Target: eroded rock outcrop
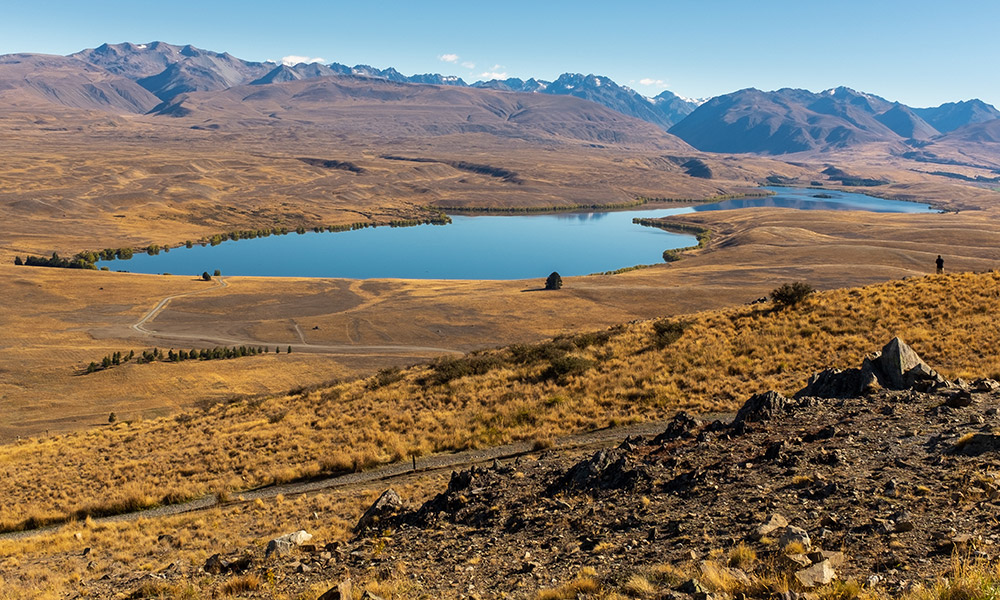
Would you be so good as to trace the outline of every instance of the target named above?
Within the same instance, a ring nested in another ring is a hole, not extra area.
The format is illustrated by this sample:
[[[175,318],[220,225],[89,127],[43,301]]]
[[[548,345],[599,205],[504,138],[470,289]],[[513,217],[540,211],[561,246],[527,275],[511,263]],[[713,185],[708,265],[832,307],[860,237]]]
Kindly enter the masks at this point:
[[[900,390],[917,388],[924,390],[945,380],[921,359],[917,353],[898,337],[895,337],[878,352],[864,360],[860,368],[846,369],[827,369],[814,374],[804,388],[795,394],[795,398],[808,397],[831,398],[850,398],[864,395],[880,388],[892,390]]]

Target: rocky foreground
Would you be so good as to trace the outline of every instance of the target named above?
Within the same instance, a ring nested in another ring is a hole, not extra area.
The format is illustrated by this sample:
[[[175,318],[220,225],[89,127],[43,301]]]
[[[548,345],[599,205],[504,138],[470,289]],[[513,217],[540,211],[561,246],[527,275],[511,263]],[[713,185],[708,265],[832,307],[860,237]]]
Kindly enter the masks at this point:
[[[818,597],[817,591],[867,589],[895,596],[946,573],[958,560],[996,560],[1000,541],[1000,384],[992,380],[944,381],[897,338],[857,369],[821,372],[793,399],[771,392],[751,397],[730,422],[705,422],[681,413],[653,439],[630,438],[619,446],[585,456],[554,452],[454,473],[446,489],[420,506],[407,506],[389,489],[358,523],[355,537],[348,542],[320,544],[303,532],[273,541],[266,550],[245,549],[212,558],[204,565],[153,576],[162,578],[235,577],[242,573],[267,572],[291,592],[313,589],[318,582],[341,581],[321,598],[345,598],[354,580],[353,598],[378,598],[357,581],[389,581],[396,597],[459,598],[534,598],[539,590],[561,588],[549,598],[600,597],[601,590],[618,590],[631,596],[702,600],[731,597]]]

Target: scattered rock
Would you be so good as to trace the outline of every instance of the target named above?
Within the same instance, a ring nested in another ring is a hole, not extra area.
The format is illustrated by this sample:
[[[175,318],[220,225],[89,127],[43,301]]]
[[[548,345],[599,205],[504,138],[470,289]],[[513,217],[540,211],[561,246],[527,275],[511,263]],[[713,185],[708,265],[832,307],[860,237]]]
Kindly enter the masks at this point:
[[[811,546],[811,541],[807,532],[803,529],[793,526],[788,526],[780,538],[779,542],[780,548],[785,548],[794,543],[801,544],[804,549],[808,550]]]
[[[978,379],[972,383],[972,387],[976,392],[985,393],[1000,391],[1000,383],[992,379],[985,378],[983,379]]]
[[[903,511],[904,512],[896,513],[891,519],[894,524],[893,531],[896,533],[904,533],[912,531],[916,528],[913,522],[913,516],[911,513]]]
[[[739,428],[747,423],[766,421],[772,419],[786,411],[790,401],[778,392],[769,391],[762,394],[756,394],[746,401],[736,414],[732,424],[733,428]]]
[[[351,580],[347,579],[323,593],[317,600],[353,600],[353,593]]]
[[[678,439],[695,437],[697,430],[702,426],[702,422],[692,417],[686,412],[681,411],[668,424],[666,429],[652,441],[655,444],[663,444]]]
[[[805,588],[811,588],[831,583],[836,577],[835,571],[829,560],[823,560],[823,561],[796,572],[795,575],[796,580]]]
[[[313,536],[304,530],[300,530],[295,532],[284,535],[269,541],[265,551],[265,557],[269,557],[275,554],[279,556],[285,556],[289,554],[293,548],[311,540]]]
[[[801,553],[792,553],[790,554],[783,555],[783,559],[792,566],[799,568],[808,567],[815,563],[805,554]]]
[[[706,593],[705,589],[699,581],[695,579],[688,579],[675,589],[682,593],[693,595],[699,593]]]
[[[390,488],[383,492],[380,496],[365,512],[359,520],[354,529],[355,533],[362,533],[370,529],[374,528],[380,523],[396,515],[402,511],[405,506],[401,498],[393,489]]]
[[[825,561],[829,561],[831,567],[835,569],[845,566],[846,562],[846,557],[844,553],[839,551],[818,551],[814,552],[811,552],[808,556],[814,565]]]
[[[648,479],[643,468],[634,464],[630,452],[624,448],[620,447],[611,450],[601,449],[588,459],[582,461],[573,467],[547,490],[552,494],[568,489],[619,489],[632,487],[639,479]]]
[[[944,405],[950,408],[962,408],[970,406],[973,404],[973,397],[970,391],[964,390],[957,390],[946,397]]]
[[[214,554],[207,559],[202,569],[207,573],[214,574],[220,574],[226,572],[228,569],[228,563],[222,559],[220,554]]]
[[[770,516],[768,521],[758,526],[755,531],[755,536],[758,540],[778,530],[788,526],[788,522],[786,518],[779,514],[775,513]]]

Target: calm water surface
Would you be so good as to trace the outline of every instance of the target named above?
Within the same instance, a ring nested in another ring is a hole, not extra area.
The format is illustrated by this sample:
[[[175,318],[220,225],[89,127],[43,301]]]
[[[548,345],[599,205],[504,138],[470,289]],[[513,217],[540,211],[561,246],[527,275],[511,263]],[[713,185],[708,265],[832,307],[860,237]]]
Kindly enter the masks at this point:
[[[766,188],[778,194],[770,197],[733,200],[691,207],[510,216],[452,216],[453,223],[445,226],[426,225],[402,228],[379,227],[338,233],[308,233],[226,242],[217,246],[179,248],[154,256],[139,254],[127,261],[100,261],[97,266],[142,273],[200,274],[218,269],[225,275],[302,277],[441,279],[511,279],[542,278],[556,270],[565,277],[607,271],[634,265],[661,262],[663,250],[695,245],[694,237],[633,224],[633,218],[652,218],[685,213],[758,207],[781,207],[808,210],[863,210],[877,212],[934,212],[926,205],[886,200],[853,193],[791,188]],[[814,198],[819,193],[835,196],[831,198]]]

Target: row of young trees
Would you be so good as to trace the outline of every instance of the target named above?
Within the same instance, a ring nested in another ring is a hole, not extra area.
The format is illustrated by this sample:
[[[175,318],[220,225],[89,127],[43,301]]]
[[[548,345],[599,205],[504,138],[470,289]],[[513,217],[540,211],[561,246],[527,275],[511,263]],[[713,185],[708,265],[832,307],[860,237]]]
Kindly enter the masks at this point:
[[[234,346],[232,347],[217,347],[209,349],[174,350],[170,349],[165,353],[158,348],[144,351],[138,355],[132,349],[127,355],[121,352],[115,352],[106,356],[99,362],[91,362],[85,369],[86,374],[108,369],[132,361],[139,365],[158,361],[165,362],[180,362],[190,360],[215,360],[228,359],[265,354],[270,351],[268,346]],[[275,345],[273,353],[281,353],[281,348]],[[292,346],[287,346],[286,353],[292,353]]]

